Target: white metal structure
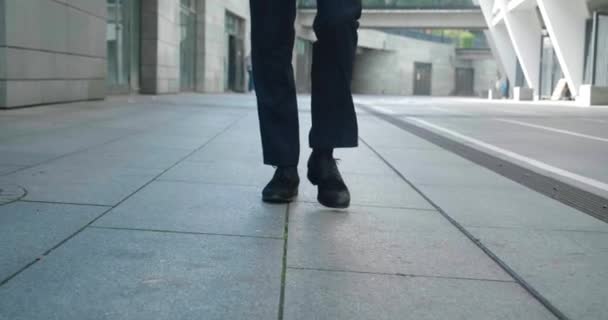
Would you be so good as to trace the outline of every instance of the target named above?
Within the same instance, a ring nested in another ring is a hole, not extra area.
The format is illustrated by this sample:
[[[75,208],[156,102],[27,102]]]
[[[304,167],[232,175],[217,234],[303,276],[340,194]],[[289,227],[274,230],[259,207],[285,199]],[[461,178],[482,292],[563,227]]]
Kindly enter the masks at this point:
[[[486,29],[487,25],[479,9],[447,9],[443,10],[437,9],[364,9],[361,19],[359,21],[361,28],[412,28],[445,29]],[[313,22],[316,14],[316,9],[302,9],[298,12],[300,24],[305,27],[312,27]]]
[[[506,76],[514,84],[517,77],[516,73],[518,60],[527,85],[534,93],[534,97],[538,100],[541,81],[541,47],[543,33],[549,38],[569,89],[573,97],[580,101],[588,100],[585,96],[590,89],[585,87],[581,90],[584,83],[587,23],[592,16],[589,7],[590,0],[477,0],[488,25],[488,34],[494,54]],[[604,0],[591,0],[596,3]],[[598,88],[602,93],[605,89]]]

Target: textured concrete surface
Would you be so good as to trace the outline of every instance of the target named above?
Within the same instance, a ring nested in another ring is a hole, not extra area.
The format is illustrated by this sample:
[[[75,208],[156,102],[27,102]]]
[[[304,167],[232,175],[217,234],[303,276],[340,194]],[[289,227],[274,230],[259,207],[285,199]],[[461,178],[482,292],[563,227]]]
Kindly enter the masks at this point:
[[[605,303],[608,292],[605,281],[608,259],[605,255],[608,224],[507,179],[491,171],[441,149],[427,150],[419,147],[426,140],[402,133],[399,143],[379,146],[374,149],[437,205],[460,224],[564,314],[571,319],[602,319],[606,311]],[[397,118],[417,117],[433,124],[553,166],[568,171],[605,182],[606,142],[597,139],[608,138],[608,108],[592,108],[584,109],[566,106],[486,104],[482,101],[451,99],[424,99],[359,97],[359,101],[373,106],[379,111]],[[377,133],[385,123],[365,118],[362,125],[368,130],[360,135],[372,145],[381,139]],[[504,122],[505,119],[539,125],[553,130]],[[392,126],[391,131],[399,130]]]
[[[482,168],[364,112],[359,112],[361,147],[335,152],[353,196],[353,206],[346,210],[329,210],[316,204],[316,189],[305,179],[307,158],[306,135],[310,121],[309,97],[300,97],[302,150],[300,197],[292,205],[270,205],[260,202],[259,193],[273,171],[262,164],[254,96],[248,95],[205,95],[186,94],[157,97],[113,97],[106,101],[0,112],[0,184],[20,185],[29,192],[25,199],[0,207],[0,256],[9,258],[0,260],[0,319],[138,319],[161,318],[192,319],[369,319],[552,319],[554,315],[436,209],[440,208],[553,305],[572,319],[599,319],[606,313],[606,224]],[[495,105],[464,107],[455,99],[406,99],[359,97],[383,105],[397,117],[420,116],[435,121],[479,120],[464,127],[483,127],[492,132],[494,114],[510,117]],[[584,118],[575,111],[526,110],[520,112]],[[601,127],[589,126],[588,134],[602,135]],[[527,135],[514,130],[512,139],[522,139]],[[602,111],[594,110],[594,120],[601,120]],[[567,146],[542,145],[547,149]],[[414,185],[403,180],[393,168]],[[530,141],[538,142],[530,131]],[[415,190],[420,190],[433,204]]]
[[[285,319],[397,319],[555,319],[525,293],[520,286],[509,282],[497,282],[443,278],[409,277],[360,273],[334,272],[311,270],[288,269],[287,276]]]
[[[133,232],[121,230],[89,229],[22,274],[0,288],[0,319],[145,319],[267,319],[276,317],[280,285],[282,241],[269,239],[214,236],[153,232]]]
[[[107,210],[109,208],[75,205],[18,202],[0,206],[0,232],[1,236],[0,245],[0,279],[4,279],[15,273],[28,264],[41,257],[46,252],[77,231]]]

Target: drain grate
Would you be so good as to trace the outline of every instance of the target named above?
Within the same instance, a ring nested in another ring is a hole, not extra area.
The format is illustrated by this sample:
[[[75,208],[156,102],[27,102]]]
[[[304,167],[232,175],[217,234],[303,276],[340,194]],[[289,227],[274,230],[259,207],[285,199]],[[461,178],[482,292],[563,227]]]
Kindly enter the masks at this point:
[[[25,189],[17,185],[10,185],[0,184],[0,206],[19,200],[24,197],[28,193]]]
[[[505,161],[493,155],[483,152],[464,144],[445,137],[427,129],[419,127],[397,118],[379,112],[367,106],[358,104],[357,106],[395,126],[473,162],[533,190],[603,221],[608,223],[608,199],[550,177],[543,175],[514,163]]]

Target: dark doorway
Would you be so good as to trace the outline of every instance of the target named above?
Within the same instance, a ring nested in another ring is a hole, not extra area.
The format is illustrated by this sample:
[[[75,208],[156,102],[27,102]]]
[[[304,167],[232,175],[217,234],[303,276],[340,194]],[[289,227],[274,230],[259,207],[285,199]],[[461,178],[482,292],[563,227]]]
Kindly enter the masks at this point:
[[[432,64],[428,63],[423,63],[415,62],[414,67],[414,87],[413,94],[416,95],[426,96],[431,95],[431,82],[432,68]]]
[[[244,78],[244,65],[245,61],[244,52],[244,24],[242,19],[228,12],[226,14],[226,31],[227,35],[225,77],[226,90],[237,92],[245,92]]]
[[[474,96],[474,68],[456,68],[455,73],[455,90],[454,94],[458,96]]]
[[[235,36],[231,35],[230,34],[228,44],[228,86],[229,90],[234,91],[238,91],[236,90],[237,84],[237,44],[237,40]]]

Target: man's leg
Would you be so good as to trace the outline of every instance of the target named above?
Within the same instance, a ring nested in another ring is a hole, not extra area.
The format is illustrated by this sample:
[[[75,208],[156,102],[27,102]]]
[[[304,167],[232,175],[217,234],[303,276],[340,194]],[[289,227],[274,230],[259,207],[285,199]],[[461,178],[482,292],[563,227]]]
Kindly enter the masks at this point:
[[[314,30],[318,39],[313,48],[312,85],[312,126],[309,136],[309,142],[313,151],[308,162],[308,179],[318,187],[317,201],[326,206],[336,208],[347,208],[350,204],[350,194],[346,185],[343,181],[333,156],[333,148],[354,147],[358,146],[358,134],[357,121],[351,91],[352,72],[358,40],[357,31],[359,25],[358,20],[361,15],[361,0],[317,0],[318,13],[314,23]]]
[[[263,149],[264,163],[268,165],[281,166],[297,166],[299,155],[299,131],[296,92],[292,64],[292,55],[295,34],[294,23],[296,12],[296,0],[250,0],[251,16],[252,58],[253,74],[258,104],[258,111]]]
[[[252,59],[253,75],[258,105],[258,111],[263,149],[264,164],[277,166],[274,176],[262,192],[262,199],[267,202],[283,203],[292,201],[297,195],[299,182],[297,167],[299,156],[299,126],[295,84],[292,64],[292,55],[295,34],[294,23],[296,12],[296,0],[250,0],[251,15]]]
[[[314,28],[318,41],[314,44],[313,51],[312,80],[312,126],[309,137],[310,148],[327,148],[356,147],[358,143],[357,121],[351,91],[351,79],[358,37],[357,30],[359,25],[358,20],[361,14],[361,0],[317,0],[318,6],[317,16],[314,22]]]

